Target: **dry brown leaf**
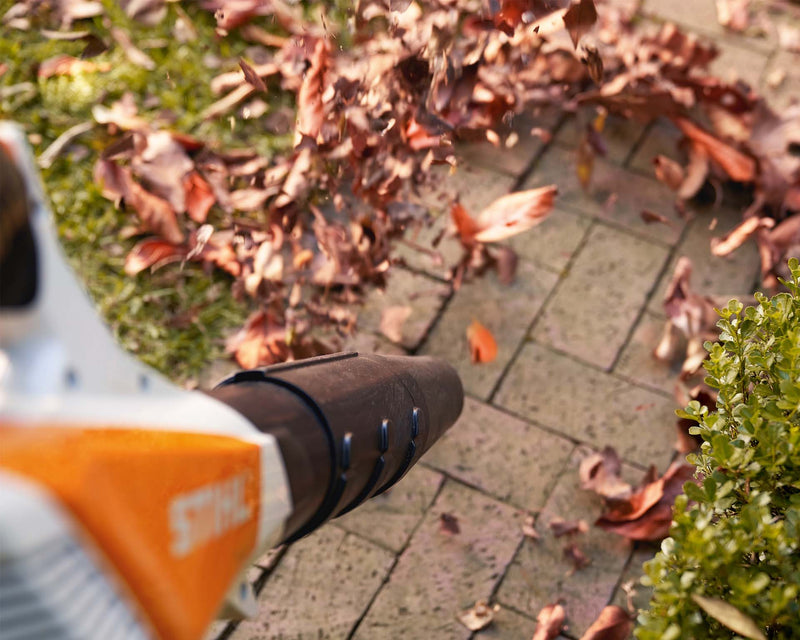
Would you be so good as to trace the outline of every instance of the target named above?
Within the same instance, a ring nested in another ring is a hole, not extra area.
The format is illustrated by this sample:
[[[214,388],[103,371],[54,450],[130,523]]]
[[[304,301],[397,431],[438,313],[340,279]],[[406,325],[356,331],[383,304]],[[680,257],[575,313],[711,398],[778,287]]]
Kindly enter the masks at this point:
[[[756,165],[754,159],[720,140],[685,118],[675,118],[675,123],[688,138],[704,149],[713,160],[734,180],[741,182],[752,182],[756,174]]]
[[[178,246],[156,239],[146,239],[136,244],[126,256],[124,269],[127,276],[133,276],[146,269],[151,267],[155,270],[167,264],[185,259],[187,255],[186,247]]]
[[[484,326],[474,319],[467,329],[466,333],[470,351],[471,361],[474,364],[479,364],[488,363],[494,361],[497,355],[498,349],[497,344],[491,332]]]
[[[571,5],[563,16],[563,20],[572,40],[575,49],[577,49],[580,39],[591,30],[597,20],[597,12],[593,0],[579,0]]]
[[[487,602],[482,600],[475,603],[473,607],[459,614],[458,618],[459,622],[471,631],[478,631],[485,628],[491,624],[495,615],[500,609],[500,605],[489,606]]]
[[[564,546],[562,551],[564,558],[568,560],[572,563],[572,567],[569,573],[571,575],[591,564],[591,561],[573,541]]]
[[[495,242],[503,240],[529,229],[543,221],[551,212],[554,200],[558,190],[554,184],[545,187],[519,192],[511,193],[496,200],[480,213],[476,221],[479,230],[473,237],[479,242]]]
[[[749,6],[750,0],[716,0],[716,4],[718,20],[721,25],[733,31],[740,32],[746,30],[749,25]]]
[[[92,73],[98,71],[102,72],[109,71],[111,67],[110,63],[97,63],[67,55],[59,55],[42,62],[39,66],[37,74],[38,78],[43,80],[55,76],[72,76],[81,73]]]
[[[590,76],[597,85],[603,85],[604,69],[603,61],[597,49],[598,48],[586,46],[584,49],[585,51],[585,55],[582,61],[587,67]]]
[[[579,476],[582,489],[591,490],[608,499],[623,499],[629,497],[632,492],[632,487],[620,478],[621,462],[617,453],[613,447],[607,446],[601,452],[591,454],[582,460],[579,467]]]
[[[558,636],[563,628],[566,615],[563,606],[559,603],[548,605],[541,609],[537,616],[537,628],[531,640],[552,640]]]
[[[534,540],[539,540],[540,537],[535,527],[536,517],[532,514],[528,514],[523,521],[522,528],[523,535]]]
[[[471,245],[474,241],[475,236],[479,230],[477,223],[473,220],[464,207],[456,200],[452,205],[450,211],[452,221],[455,227],[460,240],[467,245]]]
[[[685,178],[678,188],[678,197],[684,200],[688,200],[693,197],[698,193],[705,183],[709,172],[709,156],[704,146],[696,144],[691,144],[689,151],[689,163],[686,168]]]
[[[716,256],[726,256],[739,247],[750,237],[754,234],[761,228],[772,228],[775,222],[770,218],[763,218],[755,216],[746,219],[731,231],[723,238],[712,238],[710,243],[711,249],[711,253]]]
[[[595,523],[595,525],[633,540],[661,540],[667,536],[672,519],[672,508],[674,500],[682,491],[683,484],[693,479],[694,466],[686,464],[673,463],[663,476],[651,482],[647,482],[628,499],[609,502],[610,506]]]
[[[200,224],[205,222],[210,209],[216,201],[216,199],[210,186],[195,169],[184,177],[183,181],[183,185],[185,192],[186,211],[191,219]]]
[[[380,328],[381,333],[394,343],[401,343],[403,339],[403,325],[413,311],[410,306],[390,306],[384,308],[381,313]]]
[[[228,351],[234,354],[237,362],[243,369],[252,369],[257,367],[285,361],[291,353],[286,344],[286,330],[273,316],[263,311],[257,311],[250,315],[245,325],[227,341],[226,346]]]
[[[574,520],[566,521],[559,517],[554,517],[548,525],[553,534],[557,538],[567,535],[573,535],[585,533],[588,531],[588,526],[586,522],[582,520]]]
[[[323,94],[326,84],[326,77],[330,47],[327,40],[323,38],[317,41],[297,95],[297,127],[295,139],[295,147],[299,144],[304,135],[316,141],[325,118],[323,100]]]
[[[604,608],[598,617],[586,631],[581,638],[581,640],[627,640],[633,626],[633,622],[628,614],[621,608],[615,605],[611,605]]]
[[[652,211],[648,209],[640,211],[640,216],[646,224],[660,223],[669,226],[673,226],[673,222],[665,216]]]
[[[265,83],[258,73],[254,70],[252,66],[243,59],[239,58],[239,65],[244,75],[245,81],[255,89],[262,92],[267,92],[267,87]]]
[[[684,169],[679,163],[663,155],[658,155],[653,160],[655,174],[658,180],[674,191],[677,191],[683,182],[685,177]]]
[[[450,535],[455,535],[460,533],[460,528],[458,518],[454,515],[444,512],[440,514],[440,519],[439,528],[440,532]]]

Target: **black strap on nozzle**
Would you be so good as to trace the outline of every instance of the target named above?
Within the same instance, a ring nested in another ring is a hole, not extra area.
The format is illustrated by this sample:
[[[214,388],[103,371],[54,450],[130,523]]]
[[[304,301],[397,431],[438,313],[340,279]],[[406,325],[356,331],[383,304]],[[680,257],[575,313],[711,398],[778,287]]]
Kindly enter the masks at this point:
[[[285,541],[290,542],[308,534],[330,518],[339,516],[395,484],[421,456],[457,419],[463,404],[463,390],[456,372],[444,362],[428,357],[385,356],[344,353],[234,374],[209,393],[243,414],[261,431],[275,435],[283,456],[293,498],[293,510],[285,529]]]

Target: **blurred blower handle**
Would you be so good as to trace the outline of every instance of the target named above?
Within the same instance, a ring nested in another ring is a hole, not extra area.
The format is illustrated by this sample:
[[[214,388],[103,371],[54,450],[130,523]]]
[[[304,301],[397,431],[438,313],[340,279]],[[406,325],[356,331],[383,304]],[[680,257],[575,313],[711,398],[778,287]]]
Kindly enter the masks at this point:
[[[209,393],[246,417],[262,432],[271,434],[277,439],[286,467],[294,510],[286,522],[282,542],[291,542],[310,533],[329,519],[343,514],[395,484],[457,419],[463,406],[463,390],[459,377],[452,367],[442,361],[427,357],[383,356],[352,353],[343,353],[234,374]]]

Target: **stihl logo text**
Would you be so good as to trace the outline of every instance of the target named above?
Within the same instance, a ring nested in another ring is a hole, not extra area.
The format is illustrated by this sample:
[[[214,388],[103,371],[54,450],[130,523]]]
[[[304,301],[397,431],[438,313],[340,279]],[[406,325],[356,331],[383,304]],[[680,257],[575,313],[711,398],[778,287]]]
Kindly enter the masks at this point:
[[[252,506],[245,502],[245,489],[248,477],[246,472],[225,480],[208,484],[192,491],[180,494],[171,501],[169,507],[169,516],[171,535],[171,553],[177,557],[184,557],[203,544],[222,535],[249,520],[252,515]]]

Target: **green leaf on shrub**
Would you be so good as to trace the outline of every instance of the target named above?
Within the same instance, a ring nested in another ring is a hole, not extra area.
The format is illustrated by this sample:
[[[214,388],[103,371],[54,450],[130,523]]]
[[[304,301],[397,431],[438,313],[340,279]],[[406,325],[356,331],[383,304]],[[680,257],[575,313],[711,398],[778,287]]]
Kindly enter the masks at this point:
[[[691,597],[706,613],[726,627],[744,637],[753,640],[767,640],[765,636],[756,625],[753,620],[735,607],[720,599],[706,597],[695,594]]]

